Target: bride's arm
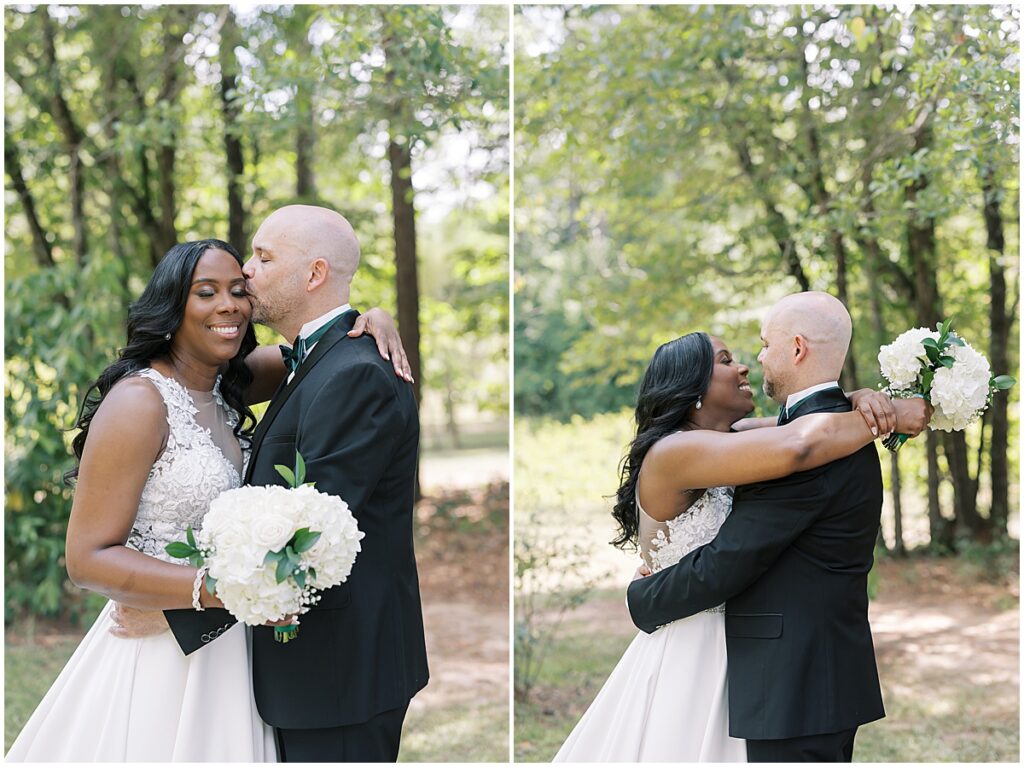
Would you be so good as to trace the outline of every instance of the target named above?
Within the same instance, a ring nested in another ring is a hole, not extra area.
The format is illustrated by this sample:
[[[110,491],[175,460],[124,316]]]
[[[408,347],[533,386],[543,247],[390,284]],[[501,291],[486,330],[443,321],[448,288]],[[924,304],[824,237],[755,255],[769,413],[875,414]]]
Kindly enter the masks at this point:
[[[644,473],[651,480],[644,489],[645,497],[674,498],[680,490],[727,485],[739,485],[785,477],[796,472],[818,467],[851,454],[873,441],[875,437],[858,411],[843,413],[819,413],[803,416],[782,427],[759,428],[736,433],[701,430],[678,432],[662,439],[651,448],[644,462]],[[913,436],[920,433],[930,418],[930,406],[921,399],[893,401],[897,416],[897,430]]]
[[[83,452],[66,539],[66,563],[69,576],[76,585],[99,593],[131,607],[151,609],[191,608],[193,585],[197,570],[191,566],[169,563],[128,548],[125,544],[134,523],[142,492],[150,470],[160,454],[168,434],[165,406],[159,394],[152,385],[141,379],[128,379],[113,386],[94,416]],[[201,603],[207,607],[221,606],[220,600],[208,593],[204,586],[201,590]]]
[[[847,397],[856,411],[860,412],[869,427],[876,430],[877,434],[886,434],[894,430],[896,425],[896,413],[890,397],[883,392],[865,388],[848,393]],[[773,427],[777,425],[777,417],[753,417],[741,419],[732,425],[732,430],[738,432],[756,428]]]
[[[393,319],[387,312],[375,306],[357,318],[348,336],[357,337],[365,333],[373,337],[383,359],[391,361],[396,375],[406,381],[412,382],[411,368]],[[253,374],[253,382],[246,391],[246,402],[251,405],[269,400],[288,372],[283,360],[279,346],[272,344],[257,347],[244,359]]]

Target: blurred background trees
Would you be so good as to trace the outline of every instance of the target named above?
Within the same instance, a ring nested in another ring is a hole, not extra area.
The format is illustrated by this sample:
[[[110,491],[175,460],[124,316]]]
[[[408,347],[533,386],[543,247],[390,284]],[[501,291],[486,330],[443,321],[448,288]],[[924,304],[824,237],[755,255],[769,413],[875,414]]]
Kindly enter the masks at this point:
[[[853,347],[842,381],[848,387],[878,386],[877,350],[903,330],[951,317],[964,338],[988,356],[995,372],[1016,375],[1018,342],[1019,102],[1019,10],[1010,6],[949,6],[902,9],[856,6],[523,8],[517,15],[516,85],[516,414],[560,419],[628,408],[647,361],[659,343],[700,328],[720,335],[754,369],[760,317],[779,296],[799,290],[826,290],[846,302],[855,320]],[[1016,527],[1016,391],[998,396],[983,421],[963,434],[932,433],[890,459],[885,544],[896,551],[923,544],[951,551],[960,539],[991,541]],[[762,397],[759,412],[776,412]]]
[[[43,615],[78,609],[66,590],[62,542],[71,496],[60,477],[70,465],[69,432],[81,393],[124,343],[126,311],[163,253],[176,241],[208,237],[226,238],[245,255],[256,226],[274,208],[296,202],[330,206],[350,218],[362,243],[364,261],[353,285],[353,303],[360,308],[380,305],[395,315],[414,368],[427,452],[461,444],[503,451],[507,448],[508,94],[507,9],[482,6],[265,6],[249,9],[220,6],[68,6],[5,8],[6,330],[6,618],[25,608]],[[261,341],[276,341],[262,328]]]

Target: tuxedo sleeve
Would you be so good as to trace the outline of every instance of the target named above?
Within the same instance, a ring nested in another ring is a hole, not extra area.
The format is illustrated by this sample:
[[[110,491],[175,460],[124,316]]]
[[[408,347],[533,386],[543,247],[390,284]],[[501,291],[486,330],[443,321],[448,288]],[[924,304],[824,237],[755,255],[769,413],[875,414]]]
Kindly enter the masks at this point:
[[[317,490],[340,496],[357,516],[374,490],[393,458],[399,436],[403,432],[405,415],[398,401],[398,379],[371,361],[351,366],[344,375],[334,376],[323,385],[306,409],[298,431],[296,447],[305,461],[308,481],[314,482]]]
[[[184,654],[188,655],[216,639],[238,621],[227,610],[220,608],[209,608],[203,611],[188,609],[165,610],[164,615],[175,639]]]
[[[635,580],[627,588],[627,602],[634,625],[650,634],[660,626],[721,604],[744,590],[762,575],[798,536],[812,524],[828,503],[827,478],[823,468],[741,490],[743,502],[736,504],[713,541],[692,551],[677,563],[649,576]]]

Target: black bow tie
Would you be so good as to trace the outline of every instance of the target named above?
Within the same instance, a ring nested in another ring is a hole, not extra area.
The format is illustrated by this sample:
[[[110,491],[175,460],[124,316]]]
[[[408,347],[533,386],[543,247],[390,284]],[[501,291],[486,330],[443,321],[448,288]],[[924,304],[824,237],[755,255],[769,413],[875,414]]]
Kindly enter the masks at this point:
[[[284,345],[279,345],[285,365],[291,373],[295,372],[303,361],[309,348],[315,344],[337,321],[341,315],[339,315],[322,326],[305,338],[298,336],[290,348]]]

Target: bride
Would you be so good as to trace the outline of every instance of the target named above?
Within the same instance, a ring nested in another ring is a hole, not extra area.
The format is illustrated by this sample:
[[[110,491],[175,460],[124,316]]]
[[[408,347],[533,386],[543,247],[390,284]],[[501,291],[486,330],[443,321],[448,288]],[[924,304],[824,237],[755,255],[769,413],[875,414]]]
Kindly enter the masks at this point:
[[[692,550],[712,540],[732,508],[732,486],[783,477],[800,470],[821,466],[853,453],[894,428],[911,434],[921,430],[903,419],[911,405],[890,402],[884,394],[863,389],[849,396],[858,412],[812,414],[776,428],[774,419],[741,419],[754,409],[747,367],[736,362],[721,340],[697,331],[667,343],[657,350],[641,382],[635,414],[638,429],[629,449],[613,514],[621,527],[615,546],[637,545],[644,563],[640,574],[670,567]],[[746,741],[729,736],[724,606],[718,606],[635,637],[594,701],[556,755],[554,761],[591,762],[746,762]],[[912,406],[923,410],[923,400]]]
[[[81,430],[72,443],[78,466],[67,475],[78,480],[67,533],[66,561],[73,583],[111,598],[6,755],[7,761],[277,761],[272,729],[261,722],[252,695],[246,629],[240,624],[231,625],[218,640],[185,657],[168,630],[161,610],[221,607],[222,603],[196,579],[197,570],[166,555],[165,545],[184,538],[186,526],[199,527],[210,502],[222,491],[238,486],[243,473],[244,449],[256,421],[247,404],[267,400],[287,372],[277,347],[257,348],[241,257],[228,243],[213,239],[175,245],[160,261],[140,299],[129,311],[127,345],[87,392],[76,426]],[[378,309],[351,332],[371,331],[402,377],[405,356],[389,316]],[[135,639],[116,623],[117,610],[160,625],[162,633]]]

